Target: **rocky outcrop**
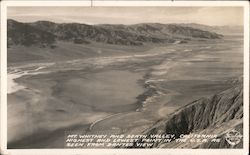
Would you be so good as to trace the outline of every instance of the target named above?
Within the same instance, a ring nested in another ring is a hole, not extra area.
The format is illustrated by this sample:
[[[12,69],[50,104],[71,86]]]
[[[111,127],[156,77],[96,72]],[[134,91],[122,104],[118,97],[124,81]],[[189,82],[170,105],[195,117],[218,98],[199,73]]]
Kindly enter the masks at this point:
[[[165,134],[169,133],[174,134],[178,139],[181,134],[200,133],[216,134],[220,136],[223,140],[219,143],[214,144],[208,143],[200,143],[195,145],[186,143],[162,143],[154,144],[153,148],[154,147],[172,148],[174,147],[195,148],[211,148],[232,147],[226,143],[224,138],[225,132],[237,128],[242,134],[243,102],[243,89],[242,84],[237,84],[232,88],[224,91],[209,98],[202,98],[191,103],[183,107],[171,115],[169,119],[163,120],[156,124],[151,128],[143,133],[148,135],[155,134]],[[242,147],[242,142],[238,145],[233,147]]]

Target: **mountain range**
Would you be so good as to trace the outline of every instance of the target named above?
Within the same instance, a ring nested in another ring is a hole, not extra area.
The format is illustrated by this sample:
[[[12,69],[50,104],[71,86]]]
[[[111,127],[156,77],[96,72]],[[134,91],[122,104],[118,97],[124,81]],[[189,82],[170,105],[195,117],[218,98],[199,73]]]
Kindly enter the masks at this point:
[[[225,35],[242,35],[244,30],[243,31],[243,26],[225,26],[227,25],[223,26],[209,26],[201,24],[193,23],[188,23],[184,24],[179,24],[182,26],[190,27],[203,30],[205,31],[209,31]]]
[[[76,23],[55,23],[48,21],[39,21],[31,23],[25,23],[19,22],[8,18],[8,25],[7,29],[8,37],[8,47],[15,45],[22,45],[27,46],[38,45],[42,47],[52,46],[57,41],[63,41],[72,42],[78,44],[88,44],[92,42],[98,42],[107,44],[124,45],[142,45],[150,43],[174,43],[176,42],[181,43],[185,43],[193,39],[219,39],[223,37],[223,35],[208,31],[181,24],[170,24],[150,23],[146,23],[130,25],[113,25],[107,24],[95,25],[91,25]]]

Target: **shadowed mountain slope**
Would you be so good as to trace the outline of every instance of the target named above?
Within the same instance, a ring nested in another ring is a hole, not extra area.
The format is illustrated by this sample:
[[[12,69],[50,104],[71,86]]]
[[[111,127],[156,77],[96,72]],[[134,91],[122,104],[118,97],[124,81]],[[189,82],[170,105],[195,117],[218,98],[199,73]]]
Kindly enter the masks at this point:
[[[235,129],[242,133],[243,113],[243,89],[242,84],[238,84],[230,89],[224,91],[209,98],[202,98],[191,103],[183,107],[174,113],[168,118],[157,123],[151,128],[143,133],[148,135],[157,134],[169,134],[167,133],[175,134],[177,139],[181,134],[216,134],[223,139],[218,143],[180,143],[173,142],[169,143],[155,143],[153,147],[164,148],[218,148],[222,147],[227,148],[232,147],[225,140],[225,134],[229,131]],[[237,148],[242,147],[242,142],[237,145],[233,146]]]
[[[35,27],[12,20],[8,20],[7,32],[8,46],[20,44],[19,45],[29,46],[33,45],[46,46],[53,44],[55,42],[56,36],[53,34]]]

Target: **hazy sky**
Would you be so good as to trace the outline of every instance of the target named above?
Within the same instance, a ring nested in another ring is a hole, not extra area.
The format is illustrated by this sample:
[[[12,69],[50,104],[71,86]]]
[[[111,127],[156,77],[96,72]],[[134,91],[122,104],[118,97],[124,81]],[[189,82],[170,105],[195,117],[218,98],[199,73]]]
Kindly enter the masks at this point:
[[[160,23],[197,23],[209,25],[243,25],[243,7],[231,7],[226,7],[8,7],[8,18],[9,18],[23,22],[31,22],[41,20],[46,20],[54,22],[62,23],[67,22],[76,22],[90,24],[126,24],[147,23],[151,23],[155,22]]]

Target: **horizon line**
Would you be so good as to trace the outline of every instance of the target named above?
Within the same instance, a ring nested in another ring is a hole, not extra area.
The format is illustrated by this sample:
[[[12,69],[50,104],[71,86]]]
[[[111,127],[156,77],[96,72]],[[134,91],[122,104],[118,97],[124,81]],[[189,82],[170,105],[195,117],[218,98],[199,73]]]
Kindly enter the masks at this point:
[[[181,22],[179,23],[175,22],[171,23],[167,23],[151,22],[143,22],[132,24],[128,24],[116,23],[118,24],[107,23],[97,24],[99,23],[93,24],[95,23],[91,23],[85,22],[87,23],[81,22],[57,22],[49,20],[37,20],[30,22],[26,22],[11,18],[7,18],[7,20],[12,20],[16,21],[20,23],[34,23],[43,21],[45,22],[49,22],[57,24],[77,24],[94,25],[125,25],[125,26],[141,24],[166,24],[164,25],[171,24],[194,24],[206,26],[217,27],[232,26],[232,27],[235,26],[243,27],[245,25],[211,25],[205,24],[194,22]]]

